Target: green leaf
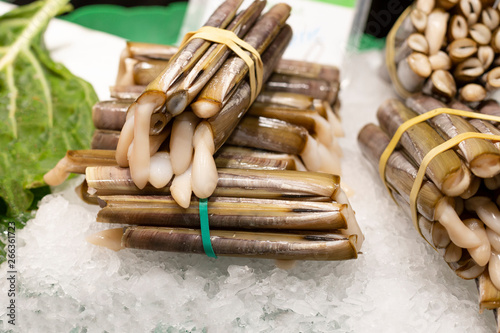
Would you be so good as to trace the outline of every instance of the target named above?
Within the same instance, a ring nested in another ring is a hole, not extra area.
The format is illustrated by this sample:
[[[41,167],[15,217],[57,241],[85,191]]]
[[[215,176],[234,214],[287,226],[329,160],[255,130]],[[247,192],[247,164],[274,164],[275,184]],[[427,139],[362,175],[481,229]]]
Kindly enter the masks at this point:
[[[19,7],[0,17],[0,85],[0,151],[0,196],[7,206],[6,217],[14,218],[28,211],[33,204],[34,196],[30,189],[44,186],[43,175],[53,167],[65,154],[68,149],[84,149],[89,147],[93,128],[91,116],[91,109],[98,99],[93,87],[85,81],[75,76],[61,64],[53,61],[43,42],[43,34],[50,19],[68,7],[68,0],[50,0]]]

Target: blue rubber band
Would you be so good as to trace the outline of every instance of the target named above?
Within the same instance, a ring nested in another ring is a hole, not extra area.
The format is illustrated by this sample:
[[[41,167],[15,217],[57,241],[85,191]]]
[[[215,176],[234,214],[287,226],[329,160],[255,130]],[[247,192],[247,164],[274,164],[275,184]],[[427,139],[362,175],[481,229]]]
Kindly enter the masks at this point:
[[[203,199],[199,199],[199,207],[200,223],[202,242],[203,248],[205,253],[208,257],[217,258],[213,249],[210,237],[210,232],[208,214],[208,210],[207,205],[209,199],[205,198]]]

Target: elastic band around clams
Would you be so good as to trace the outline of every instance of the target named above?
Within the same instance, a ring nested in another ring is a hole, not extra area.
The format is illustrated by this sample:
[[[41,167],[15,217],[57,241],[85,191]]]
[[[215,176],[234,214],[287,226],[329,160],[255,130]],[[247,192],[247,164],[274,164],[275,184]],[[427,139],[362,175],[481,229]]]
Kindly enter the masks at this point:
[[[211,243],[210,234],[209,222],[208,215],[208,209],[207,205],[209,200],[205,198],[203,199],[199,199],[199,207],[200,225],[202,241],[204,251],[206,255],[213,258],[217,258],[214,251]]]
[[[186,43],[195,38],[200,38],[209,41],[223,44],[230,48],[235,53],[246,63],[249,69],[249,77],[251,92],[251,96],[250,103],[252,103],[261,90],[263,82],[263,64],[259,52],[249,44],[238,37],[234,32],[224,29],[208,26],[204,26],[196,31],[187,33],[181,43],[180,48]],[[254,58],[254,61],[244,50],[244,49],[252,54]]]
[[[395,53],[395,37],[398,30],[402,24],[404,20],[408,17],[413,9],[413,6],[409,6],[399,17],[389,32],[386,38],[386,55],[385,60],[389,75],[393,84],[395,89],[401,98],[407,98],[413,94],[406,90],[400,82],[396,72]]]
[[[389,158],[396,147],[401,137],[407,129],[414,125],[425,121],[433,117],[444,113],[448,114],[497,122],[500,122],[500,117],[482,114],[474,112],[465,111],[447,108],[439,108],[410,119],[402,124],[395,133],[388,145],[381,156],[379,164],[379,175],[388,191],[392,195],[391,191],[386,181],[385,174],[386,165]],[[420,234],[423,236],[418,225],[417,208],[416,202],[418,194],[424,178],[427,167],[431,160],[439,154],[457,145],[461,142],[470,138],[477,138],[495,141],[500,141],[500,136],[475,132],[468,132],[456,136],[433,148],[426,154],[421,163],[410,193],[410,206],[413,224]]]

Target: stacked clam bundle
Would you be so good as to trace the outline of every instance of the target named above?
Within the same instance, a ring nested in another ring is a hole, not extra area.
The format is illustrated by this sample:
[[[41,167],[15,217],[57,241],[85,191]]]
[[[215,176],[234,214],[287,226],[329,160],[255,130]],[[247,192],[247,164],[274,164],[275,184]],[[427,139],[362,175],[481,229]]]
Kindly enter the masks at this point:
[[[130,248],[206,254],[210,256],[236,256],[294,260],[344,260],[356,258],[364,238],[355,219],[354,212],[340,183],[340,150],[336,138],[342,134],[338,113],[339,72],[336,67],[280,59],[292,36],[292,29],[285,23],[291,11],[287,4],[277,4],[262,14],[266,1],[255,1],[237,14],[241,1],[228,0],[217,9],[194,38],[187,36],[179,48],[129,42],[121,57],[116,85],[111,90],[112,99],[96,103],[93,112],[95,131],[92,150],[70,151],[44,178],[48,184],[59,184],[71,173],[85,173],[86,178],[80,189],[84,201],[102,205],[96,221],[126,225],[121,228],[105,230],[90,237],[89,242],[116,250]],[[213,35],[224,35],[230,30],[241,39],[222,40]],[[232,44],[244,45],[245,51],[232,48]]]
[[[499,118],[477,112],[459,101],[446,104],[428,95],[420,94],[407,98],[405,102],[390,98],[377,109],[378,125],[371,123],[364,126],[359,133],[358,142],[363,154],[379,172],[391,196],[408,214],[422,237],[441,255],[452,270],[460,277],[466,279],[477,279],[480,295],[479,300],[480,310],[489,309],[496,310],[500,305],[500,216],[498,191],[500,187],[500,141]],[[495,105],[500,110],[498,103],[490,102],[490,110]]]
[[[386,62],[392,82],[398,94],[404,99],[414,93],[422,92],[447,102],[454,98],[473,107],[500,87],[500,65],[498,55],[500,51],[500,13],[496,6],[498,1],[468,0],[418,0],[404,12],[393,27],[386,40]]]

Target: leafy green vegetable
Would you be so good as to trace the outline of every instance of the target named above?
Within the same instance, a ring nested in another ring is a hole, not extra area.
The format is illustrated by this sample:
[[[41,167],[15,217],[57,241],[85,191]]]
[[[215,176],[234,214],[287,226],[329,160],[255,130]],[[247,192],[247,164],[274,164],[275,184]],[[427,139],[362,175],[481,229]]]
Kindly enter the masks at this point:
[[[0,17],[0,148],[0,196],[6,204],[5,214],[2,218],[4,225],[8,218],[15,218],[28,211],[33,202],[34,194],[29,189],[43,186],[43,175],[55,165],[69,149],[81,149],[89,147],[93,128],[91,117],[91,109],[98,99],[93,87],[82,79],[75,76],[61,64],[53,61],[43,42],[43,34],[50,19],[67,8],[68,0],[50,0],[35,2],[29,5],[19,7]]]

